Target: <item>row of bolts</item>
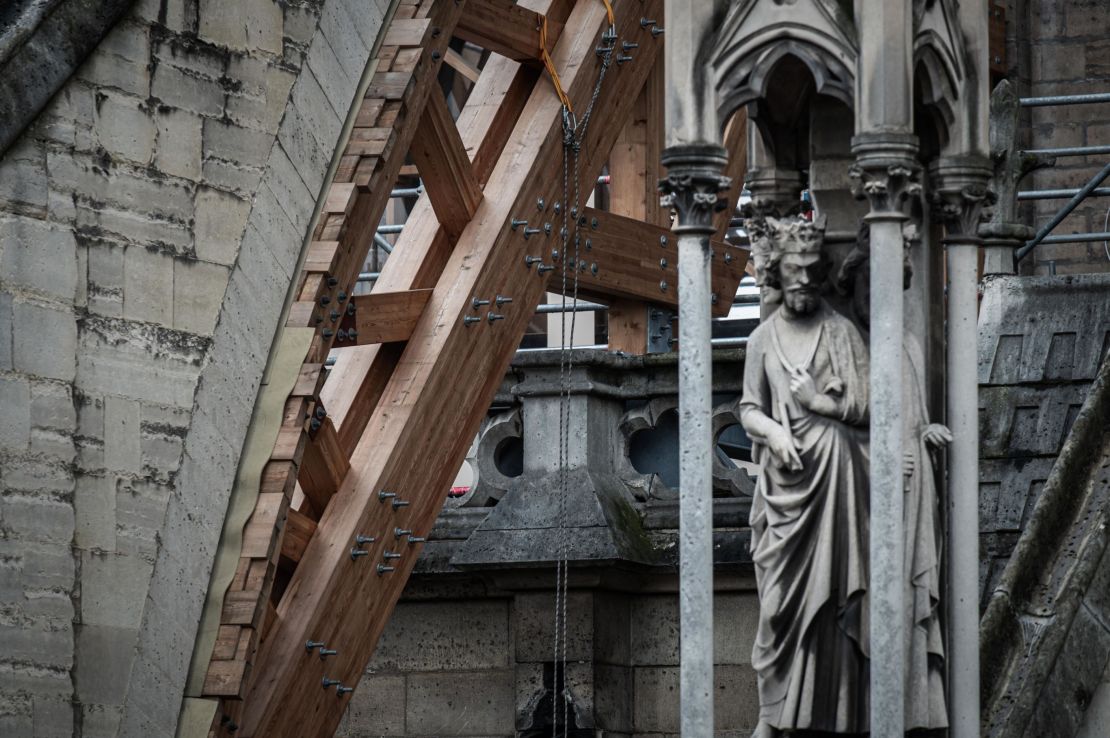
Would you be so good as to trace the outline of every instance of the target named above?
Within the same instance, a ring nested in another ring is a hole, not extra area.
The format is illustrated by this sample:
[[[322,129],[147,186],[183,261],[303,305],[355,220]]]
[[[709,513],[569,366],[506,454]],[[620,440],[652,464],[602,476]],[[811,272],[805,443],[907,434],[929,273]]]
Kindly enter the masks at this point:
[[[349,553],[351,560],[355,561],[370,554],[369,550],[363,549],[365,545],[375,542],[375,537],[356,533],[354,544]],[[410,505],[409,501],[399,498],[395,492],[380,490],[378,494],[379,503],[389,503],[395,512]],[[324,641],[307,640],[305,644],[306,653],[317,650],[321,661],[338,653],[336,649],[328,649]],[[395,527],[393,533],[396,540],[407,538],[409,546],[426,542],[426,538],[412,535],[413,530]],[[344,686],[340,680],[332,679],[325,676],[322,680],[322,688],[327,689],[335,685],[338,698],[353,691],[354,687]],[[379,563],[376,566],[376,572],[379,577],[395,570],[395,566]],[[402,553],[385,550],[382,557],[386,562],[402,558]]]

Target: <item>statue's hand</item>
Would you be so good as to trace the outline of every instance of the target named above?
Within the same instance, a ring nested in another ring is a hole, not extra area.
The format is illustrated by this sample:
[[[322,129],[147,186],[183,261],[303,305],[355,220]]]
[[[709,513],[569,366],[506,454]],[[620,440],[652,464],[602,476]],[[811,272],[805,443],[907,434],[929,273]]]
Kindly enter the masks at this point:
[[[951,432],[947,427],[942,424],[930,424],[925,429],[922,436],[924,441],[935,449],[938,449],[947,445],[952,441],[953,437]]]
[[[915,467],[915,459],[914,454],[910,452],[905,452],[903,459],[903,466],[904,476],[909,477],[914,473]]]
[[[766,441],[769,448],[774,456],[778,466],[793,472],[800,471],[803,467],[798,451],[796,440],[781,427],[775,427],[767,436]]]
[[[812,406],[814,399],[817,395],[817,391],[815,383],[812,377],[805,369],[791,368],[790,388],[791,393],[798,402],[808,409],[812,410]]]

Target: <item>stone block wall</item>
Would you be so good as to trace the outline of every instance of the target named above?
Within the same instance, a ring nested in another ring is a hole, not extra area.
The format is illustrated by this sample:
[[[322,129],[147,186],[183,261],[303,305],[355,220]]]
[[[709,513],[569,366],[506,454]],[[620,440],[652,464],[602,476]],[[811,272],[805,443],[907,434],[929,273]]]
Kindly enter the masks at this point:
[[[1006,0],[1008,78],[1017,82],[1020,96],[1044,96],[1110,92],[1110,5],[1102,0]],[[1110,144],[1110,104],[1026,108],[1020,146],[1035,149]],[[1048,274],[1053,267],[1058,274],[1110,271],[1110,255],[1100,242],[1041,245],[1023,262],[1022,273]],[[1038,171],[1025,180],[1022,189],[1069,189],[1080,188],[1110,160],[1105,156],[1059,157],[1054,168]],[[1110,198],[1090,198],[1058,226],[1054,233],[1104,232]],[[1039,228],[1053,217],[1067,200],[1039,200],[1027,204],[1023,220]]]
[[[386,630],[337,735],[347,738],[454,735],[482,737],[550,734],[554,606],[551,582],[536,580],[535,586],[548,585],[545,590],[489,591],[481,584],[453,585],[449,595],[438,594],[419,578],[412,580]],[[673,580],[646,595],[591,589],[571,589],[567,609],[567,683],[574,697],[575,728],[588,730],[590,735],[647,738],[677,738],[679,732],[678,605]],[[759,715],[754,671],[749,663],[759,602],[753,588],[718,592],[715,599],[716,731],[719,736],[749,736]]]
[[[186,671],[228,496],[262,373],[319,194],[389,2],[344,0],[140,0],[73,73],[45,110],[0,160],[0,736],[169,736],[174,734]]]

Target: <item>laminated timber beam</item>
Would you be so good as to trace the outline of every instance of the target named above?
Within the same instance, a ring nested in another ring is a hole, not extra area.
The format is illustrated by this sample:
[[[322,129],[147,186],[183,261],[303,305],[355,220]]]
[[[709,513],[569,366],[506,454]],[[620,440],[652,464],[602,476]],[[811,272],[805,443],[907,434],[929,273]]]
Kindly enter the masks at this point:
[[[432,293],[432,289],[419,289],[396,292],[378,291],[352,298],[355,307],[354,324],[356,331],[355,345],[363,345],[404,341],[409,339]]]
[[[241,697],[246,693],[259,643],[276,622],[272,599],[276,563],[286,549],[283,543],[287,514],[299,513],[290,507],[300,475],[305,474],[306,484],[332,476],[342,478],[348,457],[344,449],[341,461],[328,431],[328,449],[315,448],[309,417],[316,415],[316,402],[325,374],[319,370],[336,336],[331,314],[349,296],[415,132],[415,124],[432,92],[438,93],[436,76],[462,6],[458,1],[401,0],[394,14],[387,40],[376,57],[377,72],[359,108],[352,134],[342,154],[334,181],[325,194],[321,217],[313,233],[286,326],[316,330],[295,387],[287,401],[282,426],[261,479],[258,501],[244,532],[244,546],[231,584],[224,596],[237,604],[221,616],[220,639],[210,658],[202,695],[220,698],[220,706],[210,736],[231,736],[242,715]],[[320,490],[339,484],[333,477]],[[320,515],[309,499],[306,510]],[[302,470],[302,460],[308,454],[309,467]],[[282,497],[282,504],[274,507],[275,495]],[[327,505],[322,493],[316,504]]]
[[[410,150],[435,213],[451,240],[455,240],[474,214],[482,198],[482,192],[473,171],[456,124],[447,107],[446,101],[441,95],[432,95],[426,105],[418,125],[417,135]]]
[[[466,11],[455,30],[457,37],[512,60],[526,62],[540,60],[541,25],[545,16],[508,0],[469,0]],[[562,25],[548,18],[547,37],[548,52],[552,49],[562,31]]]
[[[586,208],[583,217],[586,223],[583,227],[578,274],[579,294],[603,300],[615,298],[630,299],[677,309],[677,241],[670,229],[592,208]],[[714,316],[726,315],[744,273],[748,252],[714,239],[711,258],[713,309]]]
[[[548,175],[562,165],[561,107],[550,87],[535,87],[485,185],[485,198],[449,253],[427,305],[387,382],[351,457],[351,468],[321,519],[279,604],[274,629],[261,646],[239,723],[241,736],[324,736],[333,734],[349,700],[321,687],[324,677],[356,685],[417,558],[419,547],[398,543],[391,532],[397,525],[424,534],[432,527],[457,464],[461,461],[547,284],[519,258],[525,246],[555,246],[557,235],[527,243],[509,221],[526,211],[546,218],[563,187]],[[639,43],[638,63],[612,66],[607,76],[582,151],[579,186],[586,190],[596,178],[662,42],[639,24],[642,14],[662,12],[660,0],[619,0],[615,3],[619,39]],[[552,55],[574,106],[586,108],[601,64],[594,52],[608,23],[602,3],[578,2]],[[462,320],[473,313],[473,297],[513,296],[514,302],[503,309],[504,320],[468,325]],[[339,652],[325,661],[304,649],[306,640],[324,641]],[[367,556],[351,557],[355,535],[373,535],[377,541],[366,545]],[[385,551],[403,554],[386,571]],[[437,448],[438,464],[426,463],[426,449]],[[459,382],[460,366],[465,368],[467,380]]]

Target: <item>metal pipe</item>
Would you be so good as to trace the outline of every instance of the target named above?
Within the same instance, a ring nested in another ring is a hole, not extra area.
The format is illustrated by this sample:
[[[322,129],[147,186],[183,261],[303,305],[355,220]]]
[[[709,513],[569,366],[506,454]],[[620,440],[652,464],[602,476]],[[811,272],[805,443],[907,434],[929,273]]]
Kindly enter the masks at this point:
[[[1047,190],[1019,191],[1017,199],[1020,201],[1056,199],[1065,199],[1074,197],[1082,190],[1078,189],[1051,189]],[[1088,197],[1105,197],[1110,196],[1110,188],[1097,187],[1087,194]]]
[[[1030,252],[1094,190],[1110,175],[1110,162],[1081,189],[1067,203],[1029,242],[1015,252],[1015,263],[1021,260]]]
[[[396,225],[379,225],[375,231],[379,234],[400,234],[403,228],[403,224],[398,224]]]
[[[393,189],[391,192],[391,198],[418,197],[424,193],[424,189],[421,185],[415,188],[403,188]]]
[[[951,243],[947,243],[947,318],[946,322],[947,422],[953,436],[948,453],[948,520],[949,631],[948,652],[954,656],[949,660],[950,727],[953,738],[979,736],[980,704],[979,621],[978,595],[979,557],[978,500],[979,486],[979,445],[977,369],[975,359],[977,348],[977,280],[978,248],[974,243]]]
[[[380,272],[362,272],[358,274],[357,282],[373,282],[377,280],[380,276]]]
[[[1042,239],[1041,243],[1048,244],[1106,241],[1110,241],[1110,232],[1093,232],[1091,233],[1083,233],[1059,235],[1048,236]]]
[[[580,301],[575,304],[569,303],[565,307],[560,303],[552,303],[542,304],[537,307],[536,313],[541,314],[571,312],[600,312],[609,310],[609,306],[588,302]]]
[[[1099,145],[1093,146],[1064,147],[1024,150],[1020,153],[1024,155],[1043,156],[1072,156],[1099,155],[1110,154],[1110,145]]]
[[[393,245],[388,242],[380,233],[375,233],[374,240],[376,245],[382,249],[388,254],[392,254],[393,249]]]
[[[1039,107],[1061,105],[1069,105],[1099,103],[1110,103],[1110,93],[1095,93],[1091,94],[1068,95],[1020,98],[1021,107]]]

